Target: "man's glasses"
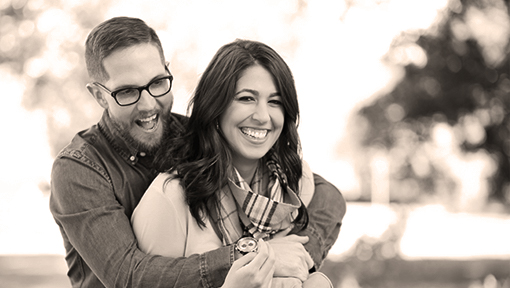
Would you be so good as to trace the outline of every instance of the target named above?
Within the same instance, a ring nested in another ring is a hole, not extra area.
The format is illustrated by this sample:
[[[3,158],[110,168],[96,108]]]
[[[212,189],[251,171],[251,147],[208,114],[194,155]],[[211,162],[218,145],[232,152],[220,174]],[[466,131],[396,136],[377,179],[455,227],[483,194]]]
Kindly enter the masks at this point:
[[[172,87],[173,78],[172,74],[164,77],[157,78],[148,83],[147,85],[138,87],[124,88],[113,91],[113,92],[100,83],[94,82],[93,84],[103,89],[109,93],[116,101],[118,105],[122,106],[126,106],[134,104],[141,98],[141,94],[143,90],[147,90],[149,94],[153,97],[158,97],[162,96],[166,94],[170,91]]]

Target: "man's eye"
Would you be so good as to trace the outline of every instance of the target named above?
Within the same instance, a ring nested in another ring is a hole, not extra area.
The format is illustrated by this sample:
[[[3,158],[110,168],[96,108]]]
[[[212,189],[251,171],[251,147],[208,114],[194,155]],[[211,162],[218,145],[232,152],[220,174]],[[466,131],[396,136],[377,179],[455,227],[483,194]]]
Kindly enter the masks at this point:
[[[117,97],[129,97],[136,96],[139,90],[130,88],[128,89],[124,89],[117,92]]]
[[[154,81],[156,82],[151,83],[151,87],[153,86],[158,87],[156,86],[161,86],[165,83],[165,79],[160,79],[158,80]]]

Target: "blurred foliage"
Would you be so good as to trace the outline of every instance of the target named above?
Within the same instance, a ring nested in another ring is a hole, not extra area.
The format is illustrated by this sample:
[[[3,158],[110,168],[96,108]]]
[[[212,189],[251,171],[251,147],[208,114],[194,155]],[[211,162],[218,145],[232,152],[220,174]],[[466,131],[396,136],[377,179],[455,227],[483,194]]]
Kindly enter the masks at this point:
[[[196,37],[203,37],[200,22],[183,23],[186,14],[194,11],[195,6],[219,6],[211,1],[198,1],[193,6],[187,1],[172,1],[163,3],[156,0],[135,2],[131,1],[99,0],[88,1],[74,0],[1,0],[0,5],[0,69],[19,78],[25,85],[22,106],[29,111],[40,110],[45,113],[48,132],[49,145],[53,158],[72,138],[76,132],[87,128],[98,121],[103,111],[88,93],[85,86],[89,80],[84,61],[84,42],[91,29],[107,18],[108,14],[141,17],[157,30],[165,49],[165,53],[172,70],[179,71],[178,80],[174,84],[174,112],[186,105],[190,93],[196,84],[197,78],[197,64],[201,64],[196,56],[209,60],[218,47],[231,40],[229,33],[220,33],[216,35],[228,38],[202,40],[214,49],[208,52],[196,41]],[[294,10],[290,9],[282,17],[282,30],[288,30],[297,16],[292,14]],[[288,33],[288,38],[276,45],[276,49],[289,50],[296,38]],[[304,4],[300,2],[297,6],[297,11],[301,10]],[[179,29],[183,25],[192,25],[186,29]],[[211,19],[217,16],[211,11]],[[259,2],[254,2],[251,6],[257,6]],[[175,13],[178,4],[181,9]],[[253,31],[251,35],[256,35],[258,31]],[[238,21],[233,16],[232,21]]]
[[[383,151],[389,163],[390,200],[400,202],[420,201],[423,195],[456,201],[454,195],[461,185],[446,161],[447,149],[437,145],[438,135],[446,131],[454,136],[453,143],[466,155],[476,155],[491,163],[481,177],[489,176],[488,199],[510,206],[510,120],[507,114],[509,105],[510,77],[508,53],[509,49],[510,22],[507,3],[500,0],[449,0],[449,7],[436,25],[425,31],[406,31],[395,39],[385,59],[386,63],[400,68],[405,76],[392,90],[360,109],[350,126],[361,150],[356,155],[357,175],[360,180],[361,199],[369,200],[373,186],[371,164],[374,154]],[[18,77],[26,84],[22,104],[26,110],[43,110],[47,118],[48,138],[52,156],[65,146],[77,131],[84,129],[97,121],[103,111],[88,94],[84,87],[88,80],[83,57],[85,36],[95,25],[103,20],[111,1],[17,0],[0,1],[0,69]],[[188,91],[194,86],[197,74],[196,67],[188,63],[198,48],[197,42],[190,42],[173,48],[173,53],[181,57],[169,57],[174,69],[178,70],[183,87]],[[174,24],[164,12],[156,15],[162,29]],[[364,2],[346,1],[347,7],[344,14],[349,12],[349,7]],[[391,1],[374,1],[380,3]]]
[[[386,151],[390,165],[391,201],[417,202],[422,194],[412,192],[418,190],[432,196],[442,194],[444,198],[451,197],[458,188],[454,178],[443,166],[445,154],[430,151],[438,127],[448,127],[454,137],[453,142],[464,155],[487,155],[488,162],[493,162],[496,167],[493,172],[488,172],[489,178],[488,196],[489,202],[503,203],[508,208],[510,201],[509,187],[510,181],[510,119],[507,112],[510,107],[510,92],[509,25],[508,2],[493,0],[467,0],[463,1],[451,1],[444,17],[429,31],[408,31],[395,40],[385,60],[392,64],[399,64],[403,67],[405,75],[393,90],[360,109],[357,115],[358,126],[365,128],[359,140],[363,146]],[[367,178],[366,165],[360,165],[359,169]],[[365,190],[365,198],[369,196]]]
[[[96,107],[94,100],[88,94],[85,88],[88,79],[84,63],[84,40],[88,31],[100,21],[104,12],[100,7],[105,7],[104,2],[101,4],[82,1],[82,4],[64,1],[24,0],[3,1],[0,5],[0,68],[20,78],[25,83],[25,91],[22,102],[25,109],[30,110],[42,109],[47,117],[48,135],[52,156],[56,156],[59,150],[65,146],[77,131],[84,129],[97,121],[102,111]]]

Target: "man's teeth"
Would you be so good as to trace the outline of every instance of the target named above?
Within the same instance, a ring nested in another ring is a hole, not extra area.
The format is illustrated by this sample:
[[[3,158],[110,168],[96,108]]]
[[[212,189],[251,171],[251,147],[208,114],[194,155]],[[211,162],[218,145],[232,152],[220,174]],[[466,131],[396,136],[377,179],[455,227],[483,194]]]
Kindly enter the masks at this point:
[[[141,119],[138,120],[140,126],[145,129],[149,130],[154,128],[157,123],[156,118],[157,120],[157,114],[153,115],[153,116]]]
[[[142,119],[139,120],[142,122],[149,122],[155,120],[157,116],[157,114],[153,115],[153,116]]]
[[[267,136],[268,130],[264,130],[249,128],[242,128],[241,130],[244,134],[249,136],[253,138],[260,139],[261,139]]]

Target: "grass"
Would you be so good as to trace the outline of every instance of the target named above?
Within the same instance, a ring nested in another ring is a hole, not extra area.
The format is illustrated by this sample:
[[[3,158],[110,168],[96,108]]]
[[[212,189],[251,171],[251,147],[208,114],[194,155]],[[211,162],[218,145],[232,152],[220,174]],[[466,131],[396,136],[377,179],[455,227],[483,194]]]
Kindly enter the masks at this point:
[[[510,260],[498,260],[494,259],[476,260],[421,260],[407,261],[397,258],[382,260],[373,259],[366,261],[353,258],[341,262],[339,261],[326,260],[321,270],[331,279],[336,288],[390,288],[427,288],[431,287],[450,288],[510,288]],[[70,283],[66,275],[67,268],[62,255],[36,255],[32,256],[18,255],[2,255],[0,259],[0,288],[71,288]]]

